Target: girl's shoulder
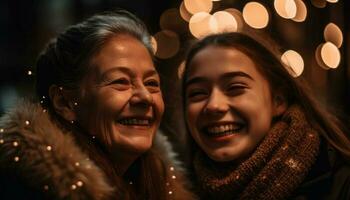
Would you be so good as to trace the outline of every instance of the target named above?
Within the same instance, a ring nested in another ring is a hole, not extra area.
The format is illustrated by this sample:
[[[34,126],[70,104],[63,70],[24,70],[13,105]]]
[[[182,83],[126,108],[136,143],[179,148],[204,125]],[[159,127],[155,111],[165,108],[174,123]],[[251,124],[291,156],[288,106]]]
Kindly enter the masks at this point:
[[[313,199],[336,200],[345,200],[350,199],[350,165],[342,159],[342,155],[333,148],[321,142],[320,150],[319,155],[316,160],[309,172],[307,176],[303,182],[295,192],[291,199]]]

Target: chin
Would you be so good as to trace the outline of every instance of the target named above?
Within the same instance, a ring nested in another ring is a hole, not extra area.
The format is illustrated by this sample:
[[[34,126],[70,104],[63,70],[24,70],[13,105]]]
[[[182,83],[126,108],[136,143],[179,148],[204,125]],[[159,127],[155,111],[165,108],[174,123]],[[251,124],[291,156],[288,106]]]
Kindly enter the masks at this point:
[[[207,152],[207,155],[213,160],[217,162],[228,162],[236,160],[238,160],[240,156],[227,152],[221,152],[223,151],[219,152],[221,151],[217,152]]]

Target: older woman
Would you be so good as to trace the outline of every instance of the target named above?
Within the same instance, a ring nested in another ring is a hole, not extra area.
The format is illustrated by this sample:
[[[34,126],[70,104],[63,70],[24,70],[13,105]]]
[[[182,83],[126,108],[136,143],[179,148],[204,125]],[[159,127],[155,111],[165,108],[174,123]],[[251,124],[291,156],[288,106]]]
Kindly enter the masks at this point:
[[[170,152],[166,152],[166,140],[159,135],[162,145],[153,143],[164,109],[159,77],[153,62],[149,35],[142,22],[130,13],[121,10],[116,12],[96,15],[79,24],[70,27],[49,44],[44,52],[38,59],[36,77],[36,90],[40,103],[25,100],[1,119],[0,157],[1,193],[2,197],[28,199],[193,199],[192,195],[185,188],[177,167],[173,165]]]

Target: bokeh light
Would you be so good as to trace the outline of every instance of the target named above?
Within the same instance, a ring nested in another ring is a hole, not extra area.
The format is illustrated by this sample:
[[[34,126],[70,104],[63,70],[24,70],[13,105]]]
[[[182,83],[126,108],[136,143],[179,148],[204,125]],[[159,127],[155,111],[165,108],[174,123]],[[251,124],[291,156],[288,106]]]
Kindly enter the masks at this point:
[[[304,63],[303,59],[300,54],[293,50],[289,50],[285,52],[284,52],[281,58],[282,63],[284,64],[287,70],[293,77],[297,77],[301,75],[304,69]]]
[[[216,33],[218,29],[218,27],[217,22],[213,16],[208,13],[204,12],[199,12],[192,16],[189,23],[189,28],[192,35],[197,38],[201,38],[209,34]]]
[[[328,42],[330,42],[337,46],[339,49],[342,45],[343,41],[343,35],[341,30],[337,25],[333,23],[330,23],[325,27],[324,32],[324,39]]]
[[[162,30],[170,30],[174,32],[181,33],[183,33],[187,31],[187,24],[182,18],[178,9],[174,8],[172,8],[163,12],[160,18],[160,26]]]
[[[284,18],[289,19],[291,19],[295,17],[297,13],[297,6],[295,1],[293,0],[274,0],[274,7],[278,15],[279,15]]]
[[[152,36],[151,37],[151,43],[154,55],[157,51],[157,43],[156,39]]]
[[[182,2],[179,9],[180,10],[180,14],[183,19],[188,22],[189,22],[189,21],[192,16],[191,12],[190,14],[189,12],[184,5],[184,2]]]
[[[187,11],[192,14],[195,14],[199,12],[205,12],[209,13],[212,10],[213,4],[211,0],[184,0],[184,5]]]
[[[185,67],[185,61],[182,61],[178,68],[178,74],[177,72],[178,75],[178,79],[182,79]]]
[[[326,66],[327,66],[334,69],[335,67],[336,69],[339,65],[341,57],[339,49],[332,43],[330,42],[326,42],[321,48],[321,57]]]
[[[312,5],[313,5],[318,8],[322,8],[326,7],[327,2],[325,1],[327,0],[311,0]]]
[[[165,59],[175,56],[178,51],[180,47],[180,43],[179,38],[177,34],[169,30],[162,30],[154,35],[157,45],[157,50],[155,55],[159,58]]]
[[[257,2],[250,2],[246,4],[243,9],[243,17],[246,23],[253,28],[260,29],[266,27],[269,21],[269,15],[267,9],[261,4]]]
[[[229,13],[235,18],[237,25],[237,29],[238,33],[240,30],[241,32],[244,26],[244,22],[242,14],[240,11],[234,8],[229,8],[224,10]]]
[[[297,22],[301,22],[305,21],[305,20],[307,16],[307,8],[305,4],[302,0],[295,0],[297,10],[296,14],[294,18],[292,18],[292,20]]]
[[[236,32],[237,30],[237,23],[234,17],[229,13],[225,11],[218,11],[213,14],[213,16],[217,22],[218,28],[217,32]]]
[[[322,68],[326,70],[327,70],[331,69],[326,65],[322,59],[321,54],[321,49],[324,43],[323,43],[319,45],[318,46],[315,52],[315,58],[318,65]]]
[[[327,0],[327,2],[332,3],[337,3],[339,1],[337,0]]]

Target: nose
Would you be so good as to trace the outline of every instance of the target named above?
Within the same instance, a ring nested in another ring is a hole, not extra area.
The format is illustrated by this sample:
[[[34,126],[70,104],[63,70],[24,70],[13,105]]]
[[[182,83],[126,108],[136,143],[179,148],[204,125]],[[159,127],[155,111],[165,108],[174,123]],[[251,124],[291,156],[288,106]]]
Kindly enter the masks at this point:
[[[207,102],[207,103],[204,108],[204,113],[210,115],[220,115],[225,113],[229,110],[229,106],[228,104],[226,95],[222,93],[219,89],[213,88],[213,89]]]
[[[136,86],[133,90],[132,95],[129,101],[131,105],[139,105],[148,106],[152,104],[153,102],[153,98],[151,94],[144,85],[140,85],[142,86]]]

